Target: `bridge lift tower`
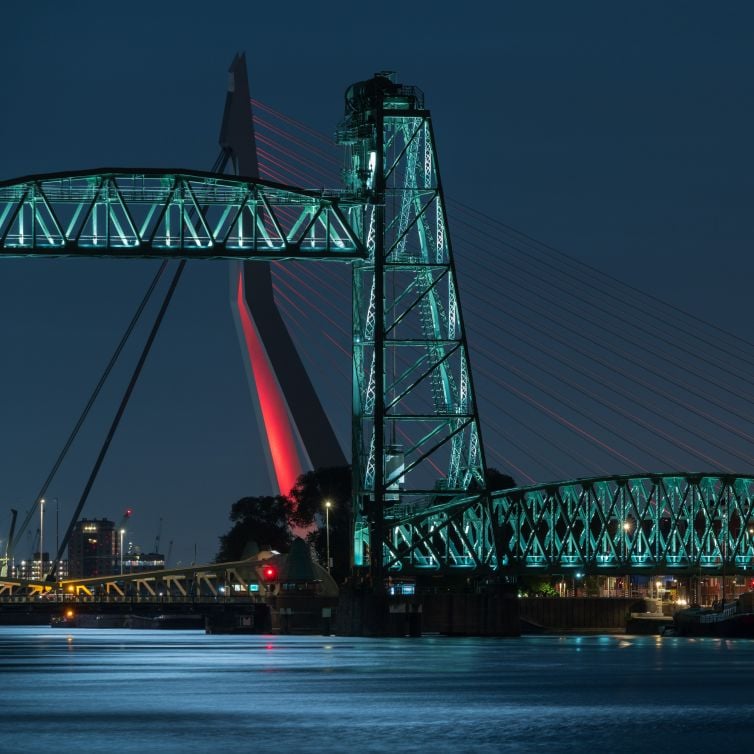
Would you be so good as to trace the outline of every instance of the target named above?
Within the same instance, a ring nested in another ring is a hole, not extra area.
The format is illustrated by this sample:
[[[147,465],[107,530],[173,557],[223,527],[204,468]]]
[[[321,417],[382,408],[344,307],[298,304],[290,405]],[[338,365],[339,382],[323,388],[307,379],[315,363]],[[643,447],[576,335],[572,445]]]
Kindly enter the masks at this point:
[[[396,550],[412,543],[391,541],[403,531],[394,522],[472,493],[478,497],[486,492],[485,463],[478,416],[430,114],[418,88],[394,83],[393,73],[384,72],[350,87],[345,94],[345,117],[337,130],[337,139],[346,149],[346,189],[365,206],[359,220],[368,259],[353,261],[353,372],[354,566],[370,565],[374,586],[384,582],[384,565]]]

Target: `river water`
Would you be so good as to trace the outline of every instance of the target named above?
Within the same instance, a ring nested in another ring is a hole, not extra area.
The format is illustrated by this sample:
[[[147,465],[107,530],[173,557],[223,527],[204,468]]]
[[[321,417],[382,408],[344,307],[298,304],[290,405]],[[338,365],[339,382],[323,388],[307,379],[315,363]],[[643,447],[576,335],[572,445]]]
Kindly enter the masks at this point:
[[[467,638],[373,639],[273,636],[209,636],[199,632],[1,627],[0,636],[1,752],[144,752],[395,752],[626,752],[752,751],[754,744],[754,641],[608,636],[529,637],[518,639]]]

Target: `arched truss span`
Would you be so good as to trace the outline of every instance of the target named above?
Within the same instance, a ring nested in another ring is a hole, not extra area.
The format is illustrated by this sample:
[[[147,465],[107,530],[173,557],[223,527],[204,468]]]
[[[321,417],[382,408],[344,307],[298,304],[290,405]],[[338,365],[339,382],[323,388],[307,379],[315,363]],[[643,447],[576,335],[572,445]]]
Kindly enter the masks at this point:
[[[350,260],[367,256],[363,244],[353,228],[354,215],[363,211],[363,205],[346,198],[341,192],[306,190],[255,179],[245,179],[210,173],[137,169],[101,169],[93,171],[32,176],[0,183],[0,257],[63,256],[209,259],[268,259],[293,258]]]
[[[699,473],[675,473],[628,477],[590,478],[494,492],[489,498],[478,496],[419,512],[402,511],[403,516],[390,522],[389,535],[383,549],[388,570],[403,572],[438,571],[464,571],[569,573],[572,569],[588,574],[663,573],[752,573],[754,569],[754,481],[753,477]]]

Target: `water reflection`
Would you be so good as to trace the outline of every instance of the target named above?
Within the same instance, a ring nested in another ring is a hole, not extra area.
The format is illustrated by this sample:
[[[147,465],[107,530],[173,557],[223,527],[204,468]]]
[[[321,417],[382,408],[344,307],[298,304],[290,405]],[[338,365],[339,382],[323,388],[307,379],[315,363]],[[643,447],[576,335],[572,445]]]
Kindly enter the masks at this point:
[[[35,628],[0,628],[0,661],[6,728],[0,743],[0,752],[42,751],[197,752],[262,750],[267,752],[458,751],[633,752],[654,749],[689,752],[718,747],[722,740],[730,750],[747,750],[751,710],[749,674],[754,663],[754,642],[739,640],[598,636],[509,639],[439,638],[377,640],[349,638],[221,636],[184,632],[73,629],[67,632]]]

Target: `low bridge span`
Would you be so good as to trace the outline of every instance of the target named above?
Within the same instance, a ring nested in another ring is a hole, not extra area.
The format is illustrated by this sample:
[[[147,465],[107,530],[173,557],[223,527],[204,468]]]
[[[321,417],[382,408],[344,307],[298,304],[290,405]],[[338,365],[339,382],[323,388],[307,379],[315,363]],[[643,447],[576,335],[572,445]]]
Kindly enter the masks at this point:
[[[0,578],[0,603],[33,603],[48,600],[53,602],[144,603],[192,603],[196,601],[251,602],[262,601],[283,593],[308,593],[329,597],[337,594],[337,587],[327,571],[316,563],[309,563],[302,568],[300,557],[291,564],[289,555],[281,555],[271,551],[262,551],[253,557],[238,561],[208,564],[133,573],[111,574],[81,578],[62,578],[55,582],[7,578]]]
[[[436,571],[507,573],[535,572],[564,574],[572,570],[590,574],[660,573],[665,574],[750,574],[754,569],[754,477],[700,473],[669,473],[581,479],[506,490],[436,505],[424,512],[395,507],[390,520],[390,537],[383,550],[389,571],[405,573]]]

